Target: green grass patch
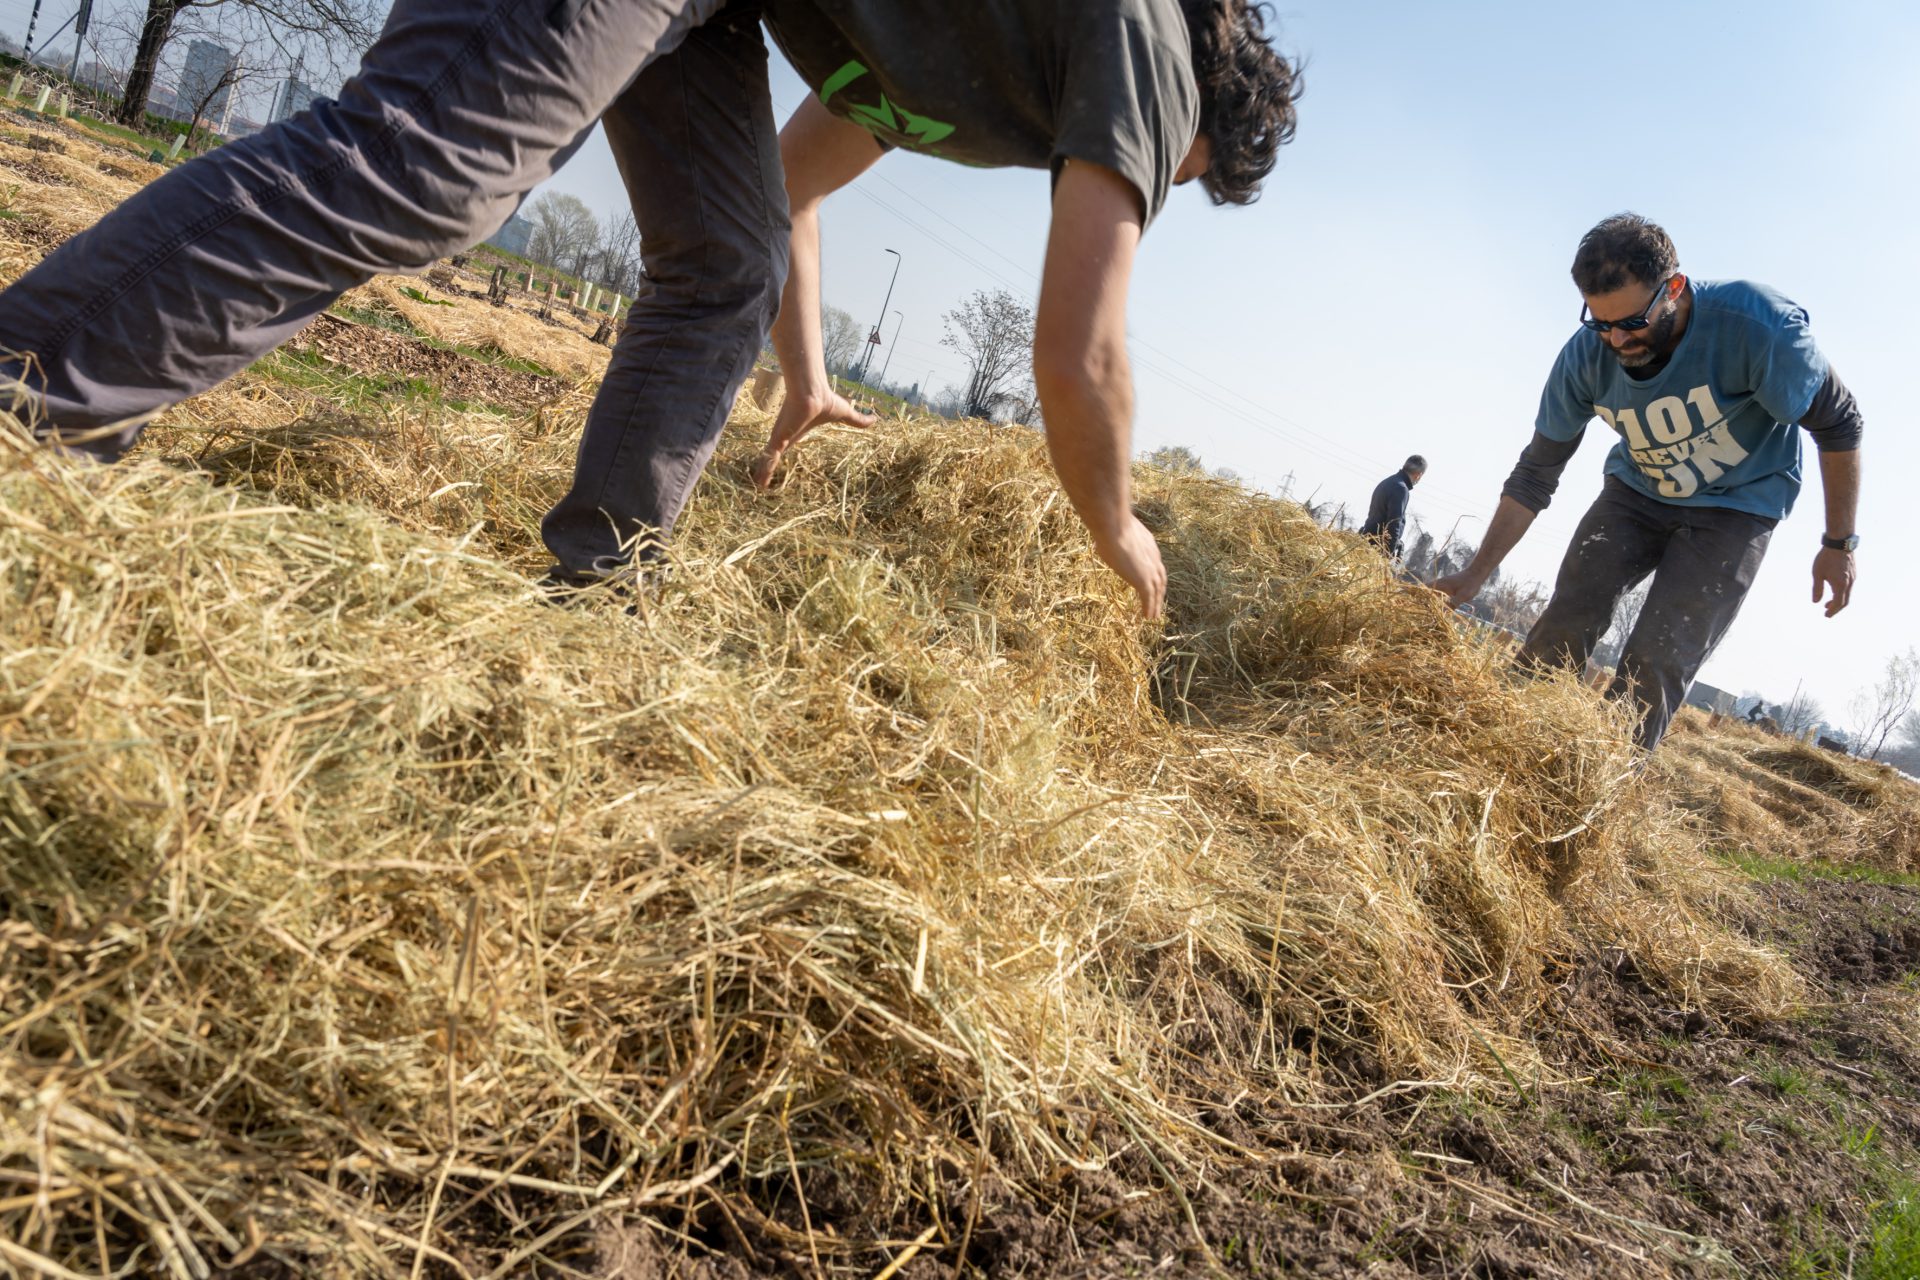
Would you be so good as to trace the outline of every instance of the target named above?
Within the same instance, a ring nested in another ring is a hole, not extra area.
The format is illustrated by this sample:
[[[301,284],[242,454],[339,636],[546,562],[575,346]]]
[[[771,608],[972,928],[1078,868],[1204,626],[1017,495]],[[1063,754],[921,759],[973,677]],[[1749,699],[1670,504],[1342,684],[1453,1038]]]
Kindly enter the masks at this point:
[[[1844,865],[1817,859],[1803,861],[1771,858],[1748,852],[1723,852],[1722,857],[1752,879],[1761,882],[1778,882],[1803,883],[1820,880],[1855,882],[1903,886],[1920,886],[1920,875],[1907,874],[1864,865]]]
[[[342,304],[337,304],[328,309],[330,314],[361,324],[425,341],[430,341],[424,333],[397,312]]]
[[[1920,1184],[1901,1174],[1888,1180],[1883,1197],[1872,1206],[1872,1215],[1864,1235],[1849,1245],[1836,1240],[1823,1216],[1815,1213],[1810,1225],[1818,1243],[1801,1245],[1790,1254],[1782,1274],[1792,1280],[1913,1280],[1920,1275]]]
[[[123,145],[143,159],[156,148],[163,150],[172,143],[170,138],[158,138],[97,117],[75,113],[70,119],[85,132],[92,134],[101,140]]]
[[[495,348],[484,348],[442,343],[432,339],[425,339],[428,343],[491,366],[540,378],[557,379],[561,376],[540,362],[528,358],[515,356]]]
[[[1619,1088],[1631,1097],[1677,1101],[1687,1099],[1693,1092],[1691,1084],[1683,1075],[1673,1071],[1661,1069],[1639,1069],[1623,1073],[1618,1079]]]
[[[1795,1068],[1774,1062],[1760,1068],[1754,1074],[1755,1078],[1783,1096],[1802,1096],[1812,1092],[1812,1081],[1807,1074]]]
[[[489,366],[540,378],[557,379],[561,375],[537,361],[509,354],[497,348],[469,346],[445,342],[426,333],[396,312],[341,304],[336,304],[328,313],[337,317],[398,334],[431,348],[450,352]],[[455,306],[454,302],[426,299],[436,305]],[[404,290],[411,296],[414,290]]]
[[[1873,1154],[1879,1146],[1879,1134],[1876,1126],[1870,1124],[1864,1129],[1857,1129],[1850,1126],[1841,1131],[1841,1140],[1843,1149],[1852,1156],[1863,1159]]]
[[[1920,1184],[1904,1178],[1893,1183],[1887,1199],[1876,1207],[1866,1258],[1856,1261],[1852,1274],[1858,1280],[1911,1280],[1920,1274]]]
[[[270,381],[316,394],[346,412],[375,414],[398,401],[411,407],[436,407],[455,412],[476,412],[515,417],[515,410],[481,401],[470,401],[447,397],[439,386],[423,378],[378,378],[356,373],[314,352],[281,348],[251,367],[251,372]]]

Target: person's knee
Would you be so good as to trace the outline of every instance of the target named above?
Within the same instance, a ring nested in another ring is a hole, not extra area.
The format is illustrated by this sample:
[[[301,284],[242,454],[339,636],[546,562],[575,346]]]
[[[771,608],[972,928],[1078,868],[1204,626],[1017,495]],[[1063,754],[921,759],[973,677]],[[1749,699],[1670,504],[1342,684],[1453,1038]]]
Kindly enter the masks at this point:
[[[305,112],[232,146],[237,149],[250,143],[272,154],[261,158],[304,188],[309,200],[326,211],[329,223],[361,253],[401,270],[423,270],[439,259],[470,247],[501,228],[518,208],[523,192],[511,189],[475,162],[470,149],[457,147],[416,127],[395,132],[377,103],[346,104],[322,100]]]

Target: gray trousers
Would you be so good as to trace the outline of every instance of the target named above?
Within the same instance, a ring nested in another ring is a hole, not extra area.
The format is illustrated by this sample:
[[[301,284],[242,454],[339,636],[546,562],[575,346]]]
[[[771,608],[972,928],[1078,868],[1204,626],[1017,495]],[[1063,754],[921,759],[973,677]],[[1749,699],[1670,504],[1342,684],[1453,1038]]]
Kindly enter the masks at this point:
[[[300,330],[345,291],[380,273],[418,271],[496,231],[535,186],[554,174],[602,117],[633,202],[647,277],[589,416],[571,489],[544,521],[543,535],[565,573],[606,573],[645,531],[669,531],[714,446],[730,405],[776,315],[787,266],[788,216],[756,3],[743,0],[398,0],[381,36],[337,99],[182,166],[145,188],[0,294],[0,352],[0,376],[20,381],[40,432],[112,461],[159,411],[236,373]]]
[[[1680,506],[1651,499],[1611,476],[1578,527],[1560,569],[1550,603],[1530,633],[1519,658],[1524,666],[1566,665],[1582,672],[1625,594],[1650,574],[1653,578],[1643,608],[1623,650],[1608,696],[1634,696],[1642,713],[1637,740],[1651,751],[1684,701],[1698,671],[1731,626],[1761,565],[1775,521],[1727,509]]]

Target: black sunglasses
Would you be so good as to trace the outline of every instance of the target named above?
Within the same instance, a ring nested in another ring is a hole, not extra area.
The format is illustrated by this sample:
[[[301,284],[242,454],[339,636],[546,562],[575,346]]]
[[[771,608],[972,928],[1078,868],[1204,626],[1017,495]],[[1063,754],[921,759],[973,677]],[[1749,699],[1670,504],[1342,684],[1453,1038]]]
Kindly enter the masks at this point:
[[[1634,317],[1613,321],[1599,320],[1591,317],[1587,306],[1583,303],[1580,324],[1597,333],[1604,334],[1616,328],[1626,332],[1636,332],[1645,328],[1651,323],[1650,313],[1666,291],[1673,277],[1669,278],[1658,285],[1652,297],[1640,313]]]

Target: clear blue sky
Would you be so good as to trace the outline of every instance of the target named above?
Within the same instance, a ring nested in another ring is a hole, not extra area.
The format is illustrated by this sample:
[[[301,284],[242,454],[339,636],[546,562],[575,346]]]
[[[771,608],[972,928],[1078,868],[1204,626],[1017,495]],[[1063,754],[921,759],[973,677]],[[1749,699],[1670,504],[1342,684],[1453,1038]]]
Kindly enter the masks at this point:
[[[1787,698],[1802,677],[1835,720],[1891,653],[1920,641],[1920,581],[1904,515],[1920,447],[1902,391],[1920,328],[1920,241],[1913,228],[1920,197],[1920,5],[1908,0],[1717,0],[1635,8],[1529,3],[1312,0],[1282,8],[1281,47],[1308,59],[1300,131],[1258,206],[1215,211],[1193,187],[1180,191],[1146,238],[1132,305],[1139,450],[1177,442],[1259,484],[1356,504],[1411,451],[1433,463],[1413,507],[1427,528],[1477,538],[1510,462],[1528,436],[1541,383],[1579,308],[1566,270],[1580,233],[1604,215],[1630,207],[1667,225],[1691,275],[1766,281],[1809,308],[1819,341],[1859,396],[1868,420],[1861,581],[1852,609],[1830,623],[1808,602],[1808,571],[1822,522],[1817,478],[1782,528],[1744,614],[1702,678]],[[889,377],[945,385],[965,372],[940,341],[940,316],[977,287],[1034,293],[1047,222],[1047,179],[1039,172],[983,172],[895,154],[827,208],[825,297],[869,325],[877,320],[895,247],[905,256],[893,305],[906,319]],[[1608,437],[1596,426],[1569,470],[1559,498],[1508,563],[1511,573],[1549,582],[1574,523],[1597,488]],[[554,183],[607,213],[624,199],[609,153],[597,138]],[[774,96],[783,117],[806,91],[775,55]],[[0,19],[23,29],[28,0],[0,0]],[[71,0],[48,0],[52,25],[69,15]]]
[[[1258,206],[1219,211],[1185,188],[1147,235],[1132,303],[1140,450],[1177,442],[1263,486],[1363,504],[1373,483],[1417,450],[1433,464],[1413,508],[1427,527],[1477,539],[1508,468],[1529,434],[1542,382],[1580,307],[1566,271],[1580,234],[1604,215],[1629,207],[1666,225],[1691,275],[1768,282],[1810,309],[1819,342],[1859,396],[1868,421],[1860,583],[1852,608],[1830,622],[1810,603],[1810,565],[1823,524],[1813,450],[1801,505],[1780,528],[1744,614],[1701,678],[1785,699],[1802,678],[1835,721],[1891,653],[1920,641],[1920,576],[1905,514],[1920,448],[1905,395],[1920,329],[1920,87],[1920,5],[1894,0],[1719,0],[1636,8],[1507,2],[1446,5],[1315,0],[1283,9],[1280,45],[1308,60],[1299,132]],[[891,377],[958,381],[961,362],[940,344],[940,316],[976,287],[1034,293],[1046,228],[1048,181],[1041,172],[983,172],[895,154],[827,207],[825,297],[868,324],[877,319],[895,247],[905,256],[893,304],[906,318]],[[1509,572],[1549,582],[1577,518],[1596,491],[1611,433],[1594,427],[1553,504],[1509,561]],[[622,198],[609,154],[597,141],[553,184],[612,210]],[[806,90],[779,65],[773,91],[783,116]]]

